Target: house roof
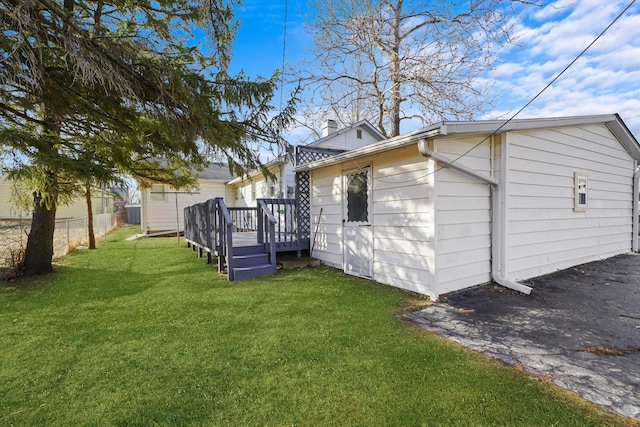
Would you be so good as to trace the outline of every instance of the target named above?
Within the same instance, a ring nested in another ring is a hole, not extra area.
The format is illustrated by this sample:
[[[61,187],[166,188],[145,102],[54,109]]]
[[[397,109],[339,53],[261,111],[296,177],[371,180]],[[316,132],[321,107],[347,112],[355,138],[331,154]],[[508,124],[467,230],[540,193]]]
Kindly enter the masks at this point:
[[[357,122],[351,125],[336,131],[311,143],[306,145],[306,147],[313,147],[336,137],[337,136],[359,127],[365,128],[379,140],[384,140],[385,136],[366,119]]]
[[[443,121],[402,135],[323,159],[296,167],[294,171],[304,171],[334,164],[350,159],[366,155],[374,154],[413,144],[424,138],[432,138],[438,136],[499,134],[510,131],[563,127],[590,124],[605,124],[633,158],[640,161],[640,145],[617,113],[608,115],[598,115],[527,119],[516,119],[508,121],[500,120],[468,121]]]
[[[246,173],[245,175],[233,177],[229,179],[226,183],[231,185],[240,183],[249,177],[253,177],[261,175],[263,173],[261,169],[255,169]],[[278,165],[285,165],[288,161],[286,155],[281,155],[263,165],[268,169]]]
[[[198,177],[199,181],[210,181],[225,182],[225,183],[234,177],[229,170],[229,165],[225,163],[212,163],[203,170],[195,172]]]

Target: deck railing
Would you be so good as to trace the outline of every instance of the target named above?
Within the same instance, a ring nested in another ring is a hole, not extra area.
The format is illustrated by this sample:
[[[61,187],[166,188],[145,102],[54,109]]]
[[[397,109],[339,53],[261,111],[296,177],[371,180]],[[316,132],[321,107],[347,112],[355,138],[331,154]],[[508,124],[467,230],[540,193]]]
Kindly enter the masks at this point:
[[[256,208],[245,208],[227,207],[222,198],[216,198],[201,203],[186,207],[184,211],[184,235],[188,242],[192,242],[202,251],[208,251],[208,259],[213,253],[221,257],[217,265],[221,266],[226,262],[228,271],[230,270],[229,263],[233,263],[233,233],[244,232],[256,232],[257,236],[256,243],[268,245],[265,249],[279,251],[300,251],[308,248],[308,241],[304,241],[300,238],[298,226],[298,207],[295,199],[258,199]]]
[[[269,254],[270,263],[275,265],[276,255],[276,225],[278,222],[276,218],[273,214],[267,207],[267,205],[264,200],[260,199],[257,201],[258,205],[258,217],[257,217],[261,230],[258,231],[258,243],[263,243],[265,246],[265,252]]]
[[[262,243],[266,241],[266,230],[264,224],[261,220],[262,215],[261,211],[267,211],[276,219],[275,232],[275,242],[278,250],[283,251],[299,251],[305,248],[300,238],[298,226],[297,203],[296,199],[259,199],[258,208],[258,242]]]
[[[257,231],[257,213],[258,209],[254,207],[228,207],[229,212],[234,226],[234,231],[238,232],[242,232]]]
[[[217,233],[218,237],[217,242],[219,260],[218,261],[218,268],[221,273],[223,268],[226,263],[226,269],[229,282],[235,280],[234,273],[233,242],[233,222],[229,211],[222,198],[214,198],[215,206],[215,212],[217,219]]]

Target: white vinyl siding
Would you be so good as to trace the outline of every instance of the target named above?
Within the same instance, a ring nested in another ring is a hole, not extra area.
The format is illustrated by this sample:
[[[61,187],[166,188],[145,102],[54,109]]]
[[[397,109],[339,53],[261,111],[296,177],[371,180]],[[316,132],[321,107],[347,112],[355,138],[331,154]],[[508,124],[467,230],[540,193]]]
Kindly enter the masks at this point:
[[[320,148],[342,150],[353,150],[375,142],[379,142],[378,138],[363,128],[354,128],[342,133],[337,134],[331,138],[318,144],[313,144],[314,147]],[[357,138],[357,130],[362,130],[362,138]]]
[[[476,181],[450,169],[442,168],[435,175],[436,235],[435,258],[437,289],[437,295],[491,281],[491,197],[489,185]],[[489,140],[476,147],[484,137],[469,139],[449,139],[435,140],[435,151],[454,159],[464,154],[457,162],[489,177],[491,168]],[[437,167],[441,168],[443,164],[437,163]]]
[[[169,186],[166,186],[166,201],[157,201],[151,200],[149,189],[145,190],[145,197],[143,197],[144,206],[142,210],[144,217],[142,220],[143,231],[149,233],[176,230],[177,224],[182,232],[184,225],[183,219],[185,207],[212,199],[218,197],[228,197],[226,186],[224,182],[204,181],[199,181],[199,188],[192,189],[192,194],[186,193],[190,190],[176,190]],[[176,195],[177,197],[178,207],[176,216]],[[179,192],[177,195],[172,192]]]
[[[434,273],[433,225],[433,180],[428,160],[418,154],[414,147],[395,150],[373,160],[373,190],[372,194],[373,214],[373,279],[379,282],[428,295],[433,295]]]
[[[0,176],[0,219],[30,219],[32,214],[30,210],[26,210],[16,205],[12,200],[11,182]],[[83,195],[78,195],[71,200],[68,204],[57,206],[56,213],[56,219],[87,218],[87,209],[86,200]],[[105,198],[103,198],[100,190],[94,189],[92,195],[92,207],[94,215],[105,213],[112,213],[114,209],[114,196],[105,192]]]
[[[433,241],[433,189],[428,160],[419,155],[414,146],[395,150],[382,156],[369,156],[356,161],[357,165],[371,165],[372,171],[371,216],[373,240],[372,278],[378,282],[432,296],[434,278]],[[311,240],[322,208],[322,214],[315,242],[313,256],[329,266],[343,268],[343,232],[342,223],[343,215],[342,186],[340,178],[344,170],[351,170],[354,165],[353,161],[318,169],[311,172],[312,187],[311,200]]]
[[[341,176],[342,172],[340,166],[333,166],[311,172],[312,185],[311,190],[311,237],[313,248],[313,257],[321,260],[324,264],[339,268],[343,267],[342,240],[342,193]]]
[[[508,133],[507,159],[507,198],[507,263],[508,277],[513,280],[523,280],[579,264],[627,252],[631,249],[633,160],[605,126],[596,125]],[[575,211],[575,174],[588,175],[588,210]]]

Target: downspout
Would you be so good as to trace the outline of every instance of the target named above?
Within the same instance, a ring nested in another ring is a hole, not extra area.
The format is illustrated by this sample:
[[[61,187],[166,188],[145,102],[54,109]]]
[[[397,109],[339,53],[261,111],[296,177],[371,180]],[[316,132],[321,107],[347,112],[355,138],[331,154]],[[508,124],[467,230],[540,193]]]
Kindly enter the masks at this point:
[[[446,156],[431,150],[427,139],[421,139],[418,143],[418,148],[422,156],[433,159],[437,161],[445,164],[445,166],[477,181],[490,185],[492,200],[492,237],[491,241],[492,253],[492,279],[501,286],[521,292],[528,295],[531,293],[532,288],[528,286],[507,279],[502,271],[505,264],[506,256],[503,239],[504,239],[506,225],[501,214],[501,199],[502,191],[498,181],[492,177],[488,177],[451,159]],[[496,260],[499,260],[499,266]]]
[[[633,201],[632,216],[633,214],[632,223],[632,252],[638,252],[638,242],[640,230],[639,229],[639,205],[640,183],[640,168],[638,168],[638,163],[636,160],[635,165],[636,170],[633,176]]]

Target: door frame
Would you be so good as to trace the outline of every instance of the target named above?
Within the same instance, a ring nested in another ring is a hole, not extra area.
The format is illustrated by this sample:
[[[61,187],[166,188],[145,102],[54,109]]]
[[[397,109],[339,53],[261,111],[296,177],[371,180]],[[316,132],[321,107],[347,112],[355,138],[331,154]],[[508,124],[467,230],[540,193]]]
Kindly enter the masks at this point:
[[[372,173],[373,169],[371,163],[366,165],[343,170],[341,179],[342,187],[342,245],[343,271],[347,274],[367,278],[372,278],[373,274],[373,239],[372,208],[373,178]],[[367,222],[355,222],[351,223],[347,221],[348,211],[348,201],[347,199],[348,177],[355,174],[365,171],[367,175]],[[368,240],[368,249],[364,255],[369,264],[364,274],[353,271],[348,268],[348,255],[347,232],[348,228],[357,233],[357,229],[362,232],[357,235]]]

